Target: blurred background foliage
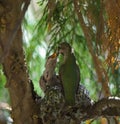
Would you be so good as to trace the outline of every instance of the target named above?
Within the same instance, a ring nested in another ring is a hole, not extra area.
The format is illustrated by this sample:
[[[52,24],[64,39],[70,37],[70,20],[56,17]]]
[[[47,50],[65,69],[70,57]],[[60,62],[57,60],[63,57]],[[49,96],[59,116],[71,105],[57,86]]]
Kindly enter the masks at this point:
[[[87,88],[90,93],[90,95],[93,100],[97,100],[100,98],[102,90],[102,86],[98,79],[98,74],[96,71],[93,58],[90,51],[89,46],[86,40],[87,39],[84,34],[78,18],[75,12],[75,8],[72,0],[48,0],[50,1],[44,0],[31,0],[31,3],[26,14],[22,24],[23,36],[23,47],[25,52],[26,60],[29,72],[30,77],[34,84],[35,89],[39,95],[43,95],[38,83],[41,76],[44,70],[44,66],[46,58],[53,53],[56,49],[59,43],[63,41],[67,41],[71,45],[73,49],[78,63],[80,68],[81,76],[81,83]],[[99,0],[79,0],[80,2],[79,7],[85,24],[88,29],[89,27],[89,34],[91,37],[91,42],[94,54],[101,61],[102,65],[108,76],[109,88],[112,96],[120,96],[120,69],[119,64],[120,54],[119,56],[120,36],[118,32],[114,37],[115,27],[117,30],[118,24],[117,20],[115,23],[114,18],[118,18],[114,15],[110,14],[113,10],[108,10],[103,3]],[[2,71],[2,67],[0,65],[0,101],[9,102],[9,96],[6,89],[4,87],[6,80],[4,75]],[[118,8],[115,5],[114,12],[115,14],[116,12]],[[113,4],[110,1],[109,4]]]
[[[85,37],[78,19],[74,9],[73,0],[67,0],[66,1],[60,0],[54,0],[54,3],[52,0],[46,1],[48,0],[32,0],[28,10],[23,21],[22,27],[23,33],[23,45],[26,57],[30,77],[33,81],[36,90],[38,94],[42,95],[42,91],[39,87],[39,79],[44,69],[45,60],[48,56],[53,53],[60,42],[65,41],[69,42],[73,49],[79,65],[81,73],[81,82],[89,91],[92,99],[97,100],[101,94],[101,87],[102,87],[100,82],[98,82],[96,71],[94,65],[94,61],[89,50]],[[120,96],[120,70],[117,59],[112,54],[112,52],[108,59],[107,53],[103,52],[104,42],[100,37],[103,32],[98,31],[97,29],[100,22],[100,17],[99,15],[103,14],[104,20],[104,32],[109,33],[107,25],[108,21],[108,16],[100,1],[101,0],[80,0],[80,9],[85,23],[90,29],[90,34],[92,37],[92,42],[91,40],[93,46],[94,52],[101,61],[108,75],[109,79],[109,87],[112,95]],[[4,87],[6,81],[4,75],[2,71],[2,67],[0,67],[0,100],[4,101],[4,97],[6,96],[7,91]],[[117,53],[117,58],[119,58],[119,53]],[[109,45],[106,49],[110,50],[109,49]],[[101,8],[103,9],[101,13]],[[101,29],[103,24],[101,24]],[[110,51],[105,50],[108,52]],[[9,99],[9,97],[6,98]]]
[[[80,26],[74,13],[74,9],[71,1],[63,5],[62,2],[58,1],[57,6],[56,10],[48,10],[47,6],[49,3],[47,5],[47,1],[38,1],[36,5],[36,3],[30,5],[28,12],[26,14],[25,19],[23,23],[23,28],[24,48],[26,56],[28,68],[30,73],[30,76],[33,81],[35,88],[36,91],[40,94],[42,93],[40,89],[38,84],[40,76],[41,76],[44,69],[45,59],[55,51],[59,43],[63,41],[66,41],[70,43],[73,49],[77,59],[77,61],[79,65],[81,73],[81,83],[85,85],[85,86],[90,92],[91,96],[94,100],[98,98],[99,93],[101,89],[99,84],[97,84],[97,81],[95,72],[91,56],[87,47],[84,35]],[[62,12],[64,7],[67,7],[65,6],[70,6],[68,11],[66,11]],[[51,11],[56,11],[52,13],[54,14],[50,16]],[[54,9],[54,4],[52,8],[50,5],[51,9]],[[35,9],[37,6],[37,12]],[[52,16],[54,17],[49,17]]]
[[[79,65],[81,73],[81,83],[90,91],[90,95],[95,101],[101,96],[102,88],[101,82],[99,82],[98,77],[99,73],[96,73],[94,62],[95,61],[92,56],[89,49],[89,45],[87,43],[86,38],[84,34],[74,9],[74,5],[72,0],[67,1],[59,0],[54,0],[54,3],[52,0],[46,1],[48,0],[39,0],[37,1],[33,0],[27,12],[22,26],[23,30],[24,48],[26,56],[28,68],[30,73],[30,76],[34,83],[35,89],[40,95],[42,93],[40,89],[38,84],[40,76],[44,69],[45,59],[55,51],[57,47],[60,42],[65,41],[69,42],[73,49]],[[109,87],[112,96],[120,96],[120,80],[119,75],[120,71],[119,64],[119,52],[118,47],[114,54],[110,52],[112,47],[108,44],[112,42],[113,47],[115,42],[119,48],[119,41],[108,41],[109,37],[112,37],[109,30],[112,30],[108,24],[109,21],[107,11],[103,7],[103,3],[100,2],[100,0],[80,0],[80,9],[83,16],[84,21],[87,27],[89,28],[91,37],[91,42],[94,54],[95,54],[102,64],[102,68],[106,71],[108,77]],[[108,38],[107,41],[104,37]],[[106,35],[105,37],[103,33]],[[108,45],[106,48],[106,44]]]

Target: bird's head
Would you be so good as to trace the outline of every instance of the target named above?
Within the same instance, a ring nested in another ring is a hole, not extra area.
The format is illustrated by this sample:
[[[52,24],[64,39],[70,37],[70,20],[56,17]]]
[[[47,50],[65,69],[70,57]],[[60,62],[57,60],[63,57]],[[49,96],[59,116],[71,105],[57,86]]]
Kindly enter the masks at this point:
[[[66,54],[70,54],[71,52],[71,46],[66,42],[61,42],[63,43],[59,44],[58,49],[59,54],[65,55]]]
[[[53,53],[52,55],[48,57],[48,59],[52,58],[52,59],[57,57],[57,53]]]
[[[57,53],[54,53],[48,57],[46,62],[45,67],[54,66],[55,67],[56,66],[57,58]]]

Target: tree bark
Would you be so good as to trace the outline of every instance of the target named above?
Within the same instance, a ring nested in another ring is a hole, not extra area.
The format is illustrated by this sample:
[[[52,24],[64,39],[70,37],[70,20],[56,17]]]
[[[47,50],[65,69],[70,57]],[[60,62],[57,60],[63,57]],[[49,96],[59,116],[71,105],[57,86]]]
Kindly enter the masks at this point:
[[[36,123],[35,119],[32,117],[36,114],[34,112],[35,110],[35,104],[32,92],[32,85],[30,80],[28,74],[24,59],[25,59],[24,53],[22,47],[23,47],[22,40],[21,22],[24,16],[24,14],[30,1],[28,0],[3,0],[5,1],[0,1],[0,48],[0,55],[1,59],[0,60],[3,66],[5,75],[7,81],[6,86],[8,89],[10,95],[12,110],[12,117],[14,121],[15,124],[32,124]]]

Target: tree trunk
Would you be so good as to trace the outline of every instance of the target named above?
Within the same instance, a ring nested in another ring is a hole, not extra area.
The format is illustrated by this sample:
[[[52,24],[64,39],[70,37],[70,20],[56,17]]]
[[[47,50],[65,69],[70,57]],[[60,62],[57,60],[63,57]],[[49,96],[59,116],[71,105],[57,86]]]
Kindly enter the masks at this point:
[[[36,105],[35,104],[32,93],[32,85],[30,80],[28,74],[24,59],[25,59],[24,53],[22,47],[23,46],[22,41],[22,36],[21,25],[22,17],[24,17],[25,9],[27,9],[29,2],[28,0],[24,1],[25,0],[3,0],[5,1],[0,1],[0,55],[1,59],[0,60],[3,65],[5,76],[6,74],[6,79],[7,81],[6,86],[8,89],[10,95],[12,110],[12,117],[14,121],[15,124],[33,124],[35,123],[35,119],[33,119],[34,114],[35,116],[34,110],[36,109],[32,108]]]

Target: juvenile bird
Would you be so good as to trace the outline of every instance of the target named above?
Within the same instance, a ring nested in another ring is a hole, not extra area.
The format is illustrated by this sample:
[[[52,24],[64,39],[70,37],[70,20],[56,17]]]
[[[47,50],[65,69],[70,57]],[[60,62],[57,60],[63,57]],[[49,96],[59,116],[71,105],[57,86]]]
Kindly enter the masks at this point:
[[[73,53],[72,52],[71,46],[66,42],[64,42],[60,44],[58,48],[59,54],[62,54],[63,56],[63,62],[60,67],[59,69],[59,73],[60,79],[61,80],[64,92],[65,100],[66,104],[71,106],[75,104],[75,96],[79,85],[80,79],[80,71],[78,65],[76,63],[76,59]]]
[[[58,77],[55,72],[55,70],[57,59],[57,55],[58,54],[54,53],[52,55],[48,57],[45,65],[45,69],[42,76],[41,77],[39,82],[41,89],[45,92],[48,85],[50,87],[53,86],[61,84],[58,82],[60,82]]]

